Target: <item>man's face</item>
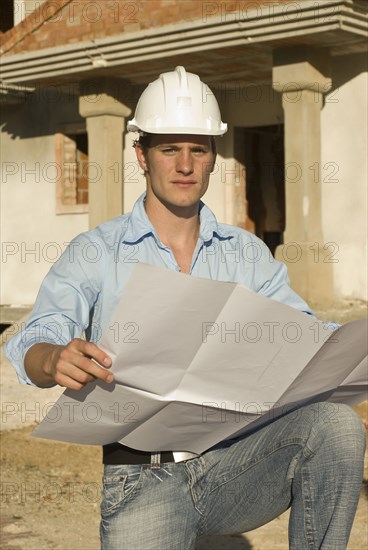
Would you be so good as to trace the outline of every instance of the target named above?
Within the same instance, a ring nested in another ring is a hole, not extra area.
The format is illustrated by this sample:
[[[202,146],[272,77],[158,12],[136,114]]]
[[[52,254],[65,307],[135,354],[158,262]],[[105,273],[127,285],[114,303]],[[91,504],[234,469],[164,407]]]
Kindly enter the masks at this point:
[[[186,209],[197,208],[200,199],[207,190],[209,179],[215,160],[215,155],[212,149],[212,145],[210,136],[184,135],[152,135],[149,148],[145,153],[139,143],[136,147],[137,158],[141,167],[145,173],[147,181],[147,201],[151,203],[158,201],[171,209]]]

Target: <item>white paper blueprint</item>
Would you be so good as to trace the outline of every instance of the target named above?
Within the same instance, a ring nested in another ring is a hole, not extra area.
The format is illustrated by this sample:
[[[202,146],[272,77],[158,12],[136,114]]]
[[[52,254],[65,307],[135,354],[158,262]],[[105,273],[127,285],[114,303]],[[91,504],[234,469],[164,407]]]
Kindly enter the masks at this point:
[[[165,269],[140,263],[136,266],[100,345],[113,359],[114,383],[92,382],[80,391],[66,390],[33,434],[40,437],[84,444],[105,444],[118,441],[132,448],[149,451],[164,450],[202,452],[224,439],[234,437],[267,422],[273,417],[308,402],[320,400],[353,404],[367,399],[367,320],[353,321],[333,332],[311,316],[255,293],[236,283],[227,283],[197,278]]]

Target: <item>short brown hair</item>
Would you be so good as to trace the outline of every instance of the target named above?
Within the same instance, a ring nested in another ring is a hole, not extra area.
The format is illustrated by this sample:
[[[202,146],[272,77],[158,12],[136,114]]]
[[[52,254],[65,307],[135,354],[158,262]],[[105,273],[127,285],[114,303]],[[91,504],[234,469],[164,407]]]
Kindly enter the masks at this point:
[[[135,140],[134,139],[133,146],[134,148],[138,143],[142,148],[143,152],[146,153],[148,148],[150,147],[151,141],[152,138],[154,134],[147,133],[141,134],[140,134],[139,138]],[[217,154],[216,143],[214,137],[215,136],[210,136],[211,146],[212,152],[215,156]]]

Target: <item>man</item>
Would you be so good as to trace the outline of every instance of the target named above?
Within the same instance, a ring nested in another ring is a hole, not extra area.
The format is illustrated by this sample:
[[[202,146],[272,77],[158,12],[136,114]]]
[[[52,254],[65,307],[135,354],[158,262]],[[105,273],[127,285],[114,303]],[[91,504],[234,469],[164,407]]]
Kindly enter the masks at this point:
[[[206,191],[216,158],[214,136],[225,134],[226,126],[221,120],[217,102],[208,87],[181,66],[172,72],[164,73],[144,91],[128,129],[140,133],[135,148],[139,164],[145,175],[148,190],[137,202],[131,214],[124,215],[76,238],[45,279],[26,330],[8,344],[7,351],[22,381],[46,387],[56,384],[78,390],[95,378],[112,382],[111,359],[97,346],[101,333],[107,325],[136,261],[154,264],[204,278],[239,282],[264,295],[311,314],[308,305],[289,288],[285,266],[270,259],[267,248],[260,240],[244,230],[218,223],[213,214],[200,200]],[[193,549],[198,536],[209,534],[228,534],[249,531],[270,521],[291,506],[289,545],[293,550],[312,549],[337,550],[346,548],[361,486],[365,437],[362,422],[349,407],[321,404],[302,407],[297,415],[290,413],[242,438],[225,441],[197,457],[187,453],[172,453],[170,449],[157,453],[135,451],[116,443],[104,447],[104,491],[101,509],[101,541],[103,550],[186,550]],[[250,244],[257,246],[261,253],[258,262],[249,262],[243,257],[236,259],[234,251]],[[89,262],[86,249],[94,245],[100,252],[99,262]],[[157,347],[165,346],[165,335]],[[151,289],[147,280],[147,301]],[[84,330],[88,340],[80,339]]]

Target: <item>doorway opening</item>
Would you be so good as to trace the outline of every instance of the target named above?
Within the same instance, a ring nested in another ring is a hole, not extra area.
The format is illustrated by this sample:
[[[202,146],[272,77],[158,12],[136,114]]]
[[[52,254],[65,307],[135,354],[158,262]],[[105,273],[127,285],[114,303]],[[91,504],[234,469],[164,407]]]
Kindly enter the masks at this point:
[[[285,194],[284,127],[283,123],[276,125],[235,129],[236,157],[244,166],[245,190],[246,229],[254,233],[263,240],[274,254],[276,247],[283,242],[283,233],[285,229]]]

